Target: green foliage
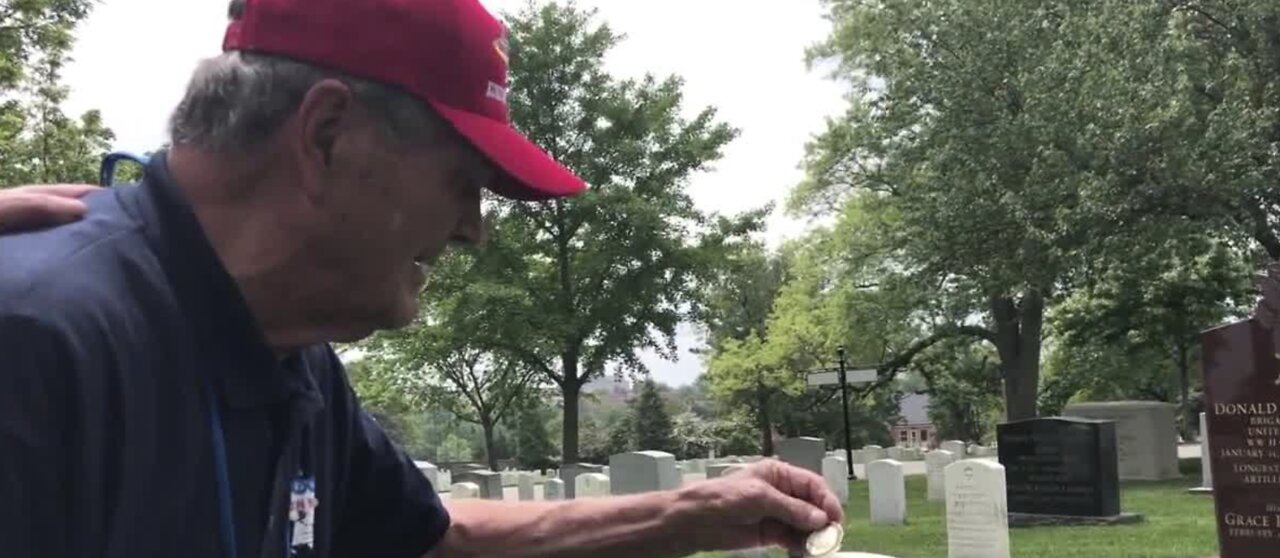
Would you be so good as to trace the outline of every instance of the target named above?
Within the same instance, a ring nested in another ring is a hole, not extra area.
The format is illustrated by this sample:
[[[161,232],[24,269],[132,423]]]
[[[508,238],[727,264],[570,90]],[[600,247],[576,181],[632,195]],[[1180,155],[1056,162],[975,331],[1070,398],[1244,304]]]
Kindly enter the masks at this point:
[[[1244,315],[1251,289],[1246,255],[1228,243],[1206,237],[1201,230],[1182,231],[1170,228],[1163,233],[1163,241],[1147,252],[1138,253],[1095,274],[1078,291],[1055,308],[1050,320],[1059,339],[1048,362],[1052,372],[1042,393],[1042,400],[1058,408],[1072,398],[1084,400],[1137,399],[1177,402],[1184,406],[1180,419],[1185,434],[1195,427],[1198,406],[1192,398],[1197,390],[1199,333],[1230,318]]]
[[[915,285],[900,292],[910,304],[893,322],[912,324],[917,340],[961,334],[990,342],[997,350],[1008,416],[1019,418],[1036,414],[1046,308],[1084,304],[1076,295],[1110,282],[1139,305],[1110,303],[1113,318],[1143,323],[1144,336],[1168,344],[1221,311],[1238,289],[1223,277],[1242,277],[1234,265],[1220,267],[1222,278],[1186,273],[1180,279],[1158,280],[1170,257],[1188,262],[1193,253],[1165,250],[1171,239],[1240,247],[1253,240],[1276,259],[1280,249],[1272,224],[1280,220],[1276,195],[1279,100],[1274,87],[1280,43],[1267,39],[1280,33],[1280,5],[1259,1],[1159,2],[942,0],[938,2],[827,0],[834,32],[810,52],[811,61],[830,63],[833,73],[851,86],[850,108],[809,145],[805,166],[808,178],[793,193],[795,211],[838,217],[837,233],[862,240],[849,244],[846,273],[862,270],[895,280],[877,289]],[[1143,288],[1098,279],[1120,270]],[[1067,385],[1055,379],[1054,392]]]
[[[547,423],[554,418],[551,410],[540,397],[529,397],[521,402],[519,412],[513,415],[517,446],[515,457],[518,466],[525,469],[544,469],[554,467],[557,451],[547,428]]]
[[[469,461],[473,458],[473,454],[471,444],[461,437],[456,434],[450,433],[437,450],[437,459],[442,462],[464,462]]]
[[[989,347],[973,345],[962,340],[950,340],[936,346],[913,361],[912,368],[924,378],[927,392],[930,396],[930,418],[937,428],[938,439],[956,439],[974,442],[994,439],[995,425],[1003,419],[998,358]]]
[[[32,183],[63,182],[96,182],[100,159],[114,137],[97,111],[88,111],[78,119],[65,116],[60,108],[69,91],[60,83],[60,73],[67,60],[75,25],[87,16],[91,3],[87,0],[19,0],[0,7],[0,187]]]
[[[666,409],[666,405],[654,381],[647,380],[639,383],[640,389],[638,396],[632,402],[632,427],[634,434],[634,446],[639,450],[650,450],[674,453],[678,451],[672,418]]]
[[[491,208],[492,238],[482,262],[486,276],[512,293],[500,310],[506,324],[520,324],[520,335],[491,335],[501,350],[561,388],[565,400],[564,459],[578,459],[578,396],[581,385],[613,368],[624,372],[643,373],[636,350],[648,348],[668,357],[675,355],[674,330],[696,302],[696,281],[706,273],[734,220],[714,220],[696,210],[686,190],[688,179],[720,157],[722,148],[737,132],[716,120],[714,110],[708,108],[686,118],[679,78],[618,80],[604,70],[604,57],[621,39],[606,26],[595,23],[593,12],[552,2],[508,16],[512,54],[510,107],[515,125],[592,185],[583,197],[537,204],[498,202]]]
[[[443,257],[432,270],[430,287],[421,294],[421,316],[408,328],[380,333],[362,345],[384,363],[395,386],[414,391],[420,404],[445,409],[460,420],[479,425],[483,431],[486,460],[491,468],[496,468],[499,451],[496,426],[519,405],[520,399],[533,396],[537,375],[491,344],[491,335],[517,331],[518,324],[503,324],[497,310],[515,295],[510,290],[488,278],[479,262],[484,257],[473,252],[454,252]]]
[[[737,455],[741,456],[758,455],[762,454],[762,449],[759,436],[752,433],[752,423],[750,417],[740,411],[722,414],[717,420],[710,423],[710,429],[716,441],[713,447],[718,455]],[[705,457],[702,453],[688,457]]]

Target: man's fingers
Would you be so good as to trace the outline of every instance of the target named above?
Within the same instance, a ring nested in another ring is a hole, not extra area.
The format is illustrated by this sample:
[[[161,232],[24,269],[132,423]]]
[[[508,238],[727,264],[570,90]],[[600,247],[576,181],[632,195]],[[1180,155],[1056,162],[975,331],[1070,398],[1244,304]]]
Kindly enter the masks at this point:
[[[72,197],[64,197],[55,195],[23,193],[17,194],[10,192],[0,196],[0,232],[4,232],[62,224],[80,218],[87,210],[87,206],[81,201]]]
[[[791,496],[772,486],[762,488],[756,500],[756,507],[766,522],[771,519],[800,532],[808,533],[824,527],[830,523],[827,513],[815,505],[795,497]]]
[[[21,192],[31,194],[41,194],[69,198],[79,198],[99,189],[97,186],[85,184],[49,184],[47,185],[40,185],[24,186],[12,189],[11,191]]]
[[[784,493],[807,502],[823,511],[827,515],[829,522],[843,523],[844,518],[843,509],[835,495],[822,477],[809,470],[774,461],[769,474],[776,478],[770,479],[771,483]]]
[[[788,556],[805,556],[805,541],[808,535],[788,525],[776,520],[767,519],[762,522],[761,529],[762,544],[766,546],[778,546],[788,550]]]

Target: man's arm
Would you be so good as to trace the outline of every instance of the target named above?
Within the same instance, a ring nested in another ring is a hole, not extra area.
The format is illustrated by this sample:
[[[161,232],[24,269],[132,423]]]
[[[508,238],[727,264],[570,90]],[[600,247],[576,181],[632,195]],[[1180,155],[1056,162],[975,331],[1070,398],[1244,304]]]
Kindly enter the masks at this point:
[[[699,551],[737,549],[779,545],[793,550],[802,549],[804,536],[832,522],[843,522],[843,513],[836,499],[820,476],[770,459],[723,478],[696,483],[677,490],[616,497],[582,499],[562,502],[508,502],[481,500],[453,500],[447,505],[452,521],[442,546],[434,551],[430,558],[466,558],[482,556],[500,556],[516,558],[609,556],[613,558],[685,556]]]

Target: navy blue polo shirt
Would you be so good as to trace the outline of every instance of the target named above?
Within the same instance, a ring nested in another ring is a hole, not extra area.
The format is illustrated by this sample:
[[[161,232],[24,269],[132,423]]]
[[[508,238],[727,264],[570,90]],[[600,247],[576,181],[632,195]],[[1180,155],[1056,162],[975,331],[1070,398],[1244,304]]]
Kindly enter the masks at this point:
[[[234,555],[223,543],[213,420],[217,417],[223,433],[237,558],[286,556],[418,558],[440,542],[450,522],[432,486],[360,406],[333,351],[326,345],[312,346],[281,359],[269,350],[238,289],[219,261],[159,155],[154,158],[141,185],[119,186],[88,196],[88,217],[71,225],[0,237],[0,555],[7,557],[161,557],[223,558]],[[313,545],[286,548],[296,526],[290,519],[291,484],[302,478],[315,478]]]

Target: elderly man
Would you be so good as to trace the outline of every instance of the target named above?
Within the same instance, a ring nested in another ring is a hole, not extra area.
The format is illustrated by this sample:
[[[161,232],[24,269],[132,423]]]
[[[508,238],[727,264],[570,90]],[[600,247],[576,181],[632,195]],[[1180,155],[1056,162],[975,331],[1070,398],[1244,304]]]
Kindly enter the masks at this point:
[[[141,184],[97,191],[82,198],[87,211],[75,224],[0,237],[0,544],[6,557],[547,556],[676,556],[703,550],[782,544],[796,550],[803,534],[842,520],[840,506],[818,476],[770,460],[740,473],[666,492],[565,502],[442,501],[413,464],[362,411],[328,342],[357,340],[378,329],[402,327],[417,315],[416,300],[431,265],[451,242],[479,242],[481,189],[527,201],[581,193],[586,185],[509,127],[506,104],[506,46],[503,27],[474,0],[241,0],[233,2],[223,55],[201,63],[171,121],[171,147],[152,158]],[[0,195],[0,220],[35,206],[52,222],[80,216],[79,189],[21,190]]]

